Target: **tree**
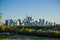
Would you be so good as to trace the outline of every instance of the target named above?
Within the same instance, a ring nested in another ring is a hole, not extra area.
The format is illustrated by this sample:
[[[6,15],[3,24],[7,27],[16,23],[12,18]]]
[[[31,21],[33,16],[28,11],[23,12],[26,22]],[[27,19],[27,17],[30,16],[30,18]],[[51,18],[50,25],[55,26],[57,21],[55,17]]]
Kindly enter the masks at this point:
[[[0,31],[2,31],[2,32],[6,31],[7,27],[6,29],[6,26],[2,25],[0,27]]]

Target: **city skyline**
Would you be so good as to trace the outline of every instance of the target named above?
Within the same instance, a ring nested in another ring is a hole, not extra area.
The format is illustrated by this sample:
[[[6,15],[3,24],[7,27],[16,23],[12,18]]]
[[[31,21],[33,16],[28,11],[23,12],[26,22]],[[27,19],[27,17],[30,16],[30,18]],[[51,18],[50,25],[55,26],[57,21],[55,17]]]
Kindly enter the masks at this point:
[[[31,17],[26,16],[28,17],[24,18],[21,22],[21,19],[13,20],[14,19],[9,19],[7,20],[6,18],[4,25],[9,26],[56,26],[56,25],[55,21],[54,23],[47,21],[44,19],[39,19],[39,21],[35,20],[34,22],[34,19]]]
[[[39,20],[39,18],[49,20],[47,21],[53,22],[57,22],[55,23],[60,24],[60,17],[59,19],[60,15],[60,1],[58,0],[0,0],[0,6],[1,4],[0,9],[0,13],[4,14],[2,15],[3,19],[3,21],[7,19],[12,19],[10,18],[16,19],[20,19],[22,20],[26,17],[26,13],[28,16],[32,16],[35,20]],[[11,17],[11,16],[12,16],[13,17]]]

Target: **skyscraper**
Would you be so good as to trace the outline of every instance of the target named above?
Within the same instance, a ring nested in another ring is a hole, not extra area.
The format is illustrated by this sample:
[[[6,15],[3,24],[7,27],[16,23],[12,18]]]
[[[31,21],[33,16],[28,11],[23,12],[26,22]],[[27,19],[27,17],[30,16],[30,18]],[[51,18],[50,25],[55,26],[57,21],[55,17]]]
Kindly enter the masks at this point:
[[[5,25],[8,26],[9,21],[7,20],[5,20]]]
[[[21,26],[21,20],[19,18],[17,21],[17,26]]]
[[[13,19],[9,19],[10,25],[13,26],[14,24],[14,23]]]
[[[23,22],[24,24],[29,26],[32,25],[32,17],[26,16],[26,18],[24,18]]]
[[[46,26],[48,26],[48,21],[46,21]]]
[[[56,26],[56,23],[54,21],[54,26]]]
[[[42,26],[44,26],[45,19],[42,19]]]
[[[48,26],[52,26],[51,25],[50,21]]]
[[[17,26],[17,20],[14,20],[14,26]]]
[[[51,21],[51,25],[52,27],[52,23]]]
[[[26,17],[26,21],[32,21],[32,17]]]
[[[42,24],[42,20],[40,18],[39,20],[39,26],[43,25]]]
[[[36,19],[34,23],[35,23],[35,26],[38,26],[38,21]]]

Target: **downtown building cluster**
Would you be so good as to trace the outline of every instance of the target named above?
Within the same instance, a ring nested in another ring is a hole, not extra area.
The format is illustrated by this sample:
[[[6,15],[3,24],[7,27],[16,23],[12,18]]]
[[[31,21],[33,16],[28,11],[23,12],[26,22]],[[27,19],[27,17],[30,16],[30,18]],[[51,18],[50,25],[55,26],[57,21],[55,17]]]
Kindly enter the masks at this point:
[[[29,16],[25,16],[27,17],[23,19],[23,21],[20,19],[15,20],[11,19],[6,20],[8,19],[6,19],[4,24],[2,21],[2,14],[0,14],[0,25],[4,25],[3,24],[7,26],[55,26],[56,25],[55,21],[54,23],[46,21],[45,19],[39,19],[39,21],[35,20],[31,17]]]
[[[21,19],[14,20],[12,19],[5,20],[5,21],[4,25],[9,26],[55,26],[56,25],[54,21],[54,23],[46,21],[45,19],[39,19],[39,21],[35,20],[31,17],[27,16],[27,17],[22,20],[24,21],[21,21]]]

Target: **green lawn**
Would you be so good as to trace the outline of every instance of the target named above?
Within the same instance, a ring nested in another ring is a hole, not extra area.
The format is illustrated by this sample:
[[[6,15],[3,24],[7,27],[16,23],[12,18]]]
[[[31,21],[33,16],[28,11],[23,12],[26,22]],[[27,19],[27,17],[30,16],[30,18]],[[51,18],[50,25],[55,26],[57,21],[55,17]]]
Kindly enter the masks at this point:
[[[11,35],[0,35],[0,40],[60,40],[59,38],[52,38],[42,37],[38,38],[40,37],[36,38],[30,37],[32,38],[28,37],[21,37],[23,36],[14,37]]]
[[[60,40],[59,38],[0,38],[0,40]]]
[[[60,38],[54,38],[42,37],[35,38],[33,37],[28,37],[30,36],[26,37],[20,36],[16,37],[12,37],[15,35],[0,35],[0,40],[60,40]]]
[[[34,38],[31,40],[60,40],[59,38]]]

